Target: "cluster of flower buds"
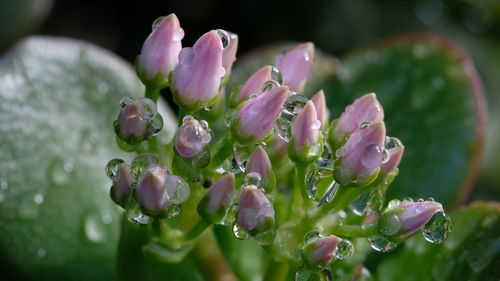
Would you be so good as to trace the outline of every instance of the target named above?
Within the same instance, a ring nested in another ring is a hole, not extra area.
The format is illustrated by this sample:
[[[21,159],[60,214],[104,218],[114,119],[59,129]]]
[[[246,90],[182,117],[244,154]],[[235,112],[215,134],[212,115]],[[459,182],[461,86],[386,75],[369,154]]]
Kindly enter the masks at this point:
[[[136,63],[137,73],[146,86],[146,98],[124,99],[114,128],[122,150],[142,152],[129,164],[119,159],[110,160],[105,170],[113,183],[110,193],[112,200],[125,209],[131,221],[140,223],[183,216],[183,221],[199,221],[192,229],[176,229],[180,233],[185,233],[184,242],[194,239],[207,227],[216,224],[232,226],[237,239],[255,238],[260,245],[267,245],[290,263],[304,265],[297,274],[299,280],[327,272],[332,261],[349,257],[353,251],[353,245],[346,237],[367,237],[375,250],[385,251],[405,240],[420,229],[430,242],[443,242],[449,231],[450,222],[440,203],[432,201],[391,201],[385,209],[385,192],[396,175],[404,152],[404,147],[399,139],[386,136],[383,108],[374,93],[364,95],[347,106],[339,118],[330,122],[330,113],[327,107],[328,94],[320,89],[308,100],[305,86],[314,64],[315,52],[313,43],[299,43],[275,58],[274,64],[260,67],[242,85],[233,87],[229,97],[224,95],[238,47],[238,35],[219,29],[204,33],[192,47],[182,48],[181,43],[184,33],[176,16],[172,14],[155,21],[151,35],[146,40]],[[168,87],[172,90],[174,102],[179,106],[179,127],[172,142],[138,147],[142,141],[153,142],[156,134],[161,130],[162,120],[157,112],[156,99],[159,90]],[[304,243],[282,243],[283,239],[305,237]],[[219,107],[206,122],[203,116],[215,106]],[[363,221],[363,224],[345,225],[345,221]],[[346,215],[366,217],[353,220],[344,219]],[[180,205],[189,200],[189,207],[180,211]]]

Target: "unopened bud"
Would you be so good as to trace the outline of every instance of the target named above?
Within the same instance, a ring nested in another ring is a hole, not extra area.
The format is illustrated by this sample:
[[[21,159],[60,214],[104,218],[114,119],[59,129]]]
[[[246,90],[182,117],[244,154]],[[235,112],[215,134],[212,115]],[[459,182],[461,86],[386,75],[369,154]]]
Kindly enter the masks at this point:
[[[110,195],[113,201],[117,204],[125,208],[126,203],[131,193],[131,186],[134,181],[134,179],[130,171],[130,166],[126,163],[122,162],[119,166],[117,170],[116,175],[113,180],[113,184],[110,191]]]
[[[156,104],[151,100],[147,98],[139,98],[127,104],[121,109],[117,119],[115,122],[115,132],[124,141],[131,145],[150,138],[161,130],[162,122],[161,118],[158,114]],[[161,122],[155,122],[158,117]]]
[[[334,259],[337,246],[341,241],[342,239],[334,235],[324,237],[320,237],[312,239],[305,244],[302,249],[301,252],[302,259],[305,265],[311,270],[315,271],[323,269],[327,267]]]
[[[269,231],[274,228],[275,220],[275,213],[272,204],[263,192],[253,185],[250,185],[242,187],[237,213],[237,222],[240,227],[251,235],[255,236],[261,233]]]
[[[231,107],[235,108],[241,103],[246,100],[250,98],[251,95],[260,95],[262,92],[262,88],[265,82],[272,79],[272,66],[264,66],[258,70],[248,78],[243,86],[237,91],[233,92],[231,97],[230,104]]]
[[[207,222],[212,224],[219,223],[223,219],[230,207],[232,203],[233,199],[235,195],[235,178],[232,173],[228,173],[222,177],[210,188],[206,194],[201,200],[197,208],[198,212],[203,219]]]
[[[302,162],[310,162],[320,156],[322,152],[322,137],[320,131],[321,123],[317,118],[317,113],[314,105],[312,101],[308,101],[294,122],[292,128],[292,135],[291,142],[289,146],[289,154],[292,160]]]
[[[184,121],[177,131],[175,138],[175,149],[179,155],[185,158],[192,158],[197,156],[201,153],[207,150],[208,145],[211,140],[211,136],[207,129],[202,126],[199,121],[190,116],[184,117]]]
[[[289,87],[291,91],[302,92],[307,81],[307,79],[314,63],[315,59],[314,47],[313,43],[307,42],[298,45],[276,58],[275,63],[281,71],[283,76],[283,84]]]

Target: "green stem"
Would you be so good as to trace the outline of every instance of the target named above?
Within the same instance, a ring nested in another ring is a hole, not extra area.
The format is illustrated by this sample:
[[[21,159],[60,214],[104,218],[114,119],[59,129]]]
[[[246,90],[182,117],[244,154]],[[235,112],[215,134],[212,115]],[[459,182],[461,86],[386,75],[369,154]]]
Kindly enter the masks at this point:
[[[212,151],[211,160],[209,166],[206,168],[210,171],[213,171],[219,167],[233,152],[233,139],[232,134],[228,131],[226,131],[221,137]]]
[[[150,99],[154,101],[155,103],[157,102],[160,90],[160,89],[153,86],[147,85],[146,84],[145,91],[145,97]]]
[[[204,220],[200,219],[197,224],[192,227],[183,237],[184,242],[188,242],[196,238],[202,234],[210,225],[211,224],[206,223]]]
[[[378,232],[378,226],[375,222],[375,224],[361,225],[334,225],[325,227],[325,233],[330,233],[338,236],[349,237],[370,237],[376,235]]]
[[[278,262],[271,259],[268,263],[266,271],[264,276],[263,281],[284,281],[288,274],[289,268],[289,264],[284,262]]]
[[[178,119],[178,126],[181,126],[183,122],[184,117],[188,115],[193,114],[185,108],[181,106],[179,106]]]
[[[220,248],[212,231],[206,231],[200,237],[200,239],[194,249],[193,256],[198,267],[207,281],[237,281],[238,279],[232,271]]]

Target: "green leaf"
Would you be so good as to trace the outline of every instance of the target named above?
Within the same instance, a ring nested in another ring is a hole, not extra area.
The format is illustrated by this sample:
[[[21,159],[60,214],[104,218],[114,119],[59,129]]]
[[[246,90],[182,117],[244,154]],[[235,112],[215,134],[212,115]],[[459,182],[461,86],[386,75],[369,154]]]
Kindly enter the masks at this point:
[[[375,92],[384,107],[388,135],[400,138],[405,146],[405,154],[400,165],[400,173],[391,186],[388,194],[390,198],[401,198],[408,196],[415,198],[431,196],[448,207],[464,200],[475,177],[483,144],[485,105],[480,81],[471,62],[461,49],[436,35],[424,34],[393,39],[373,47],[359,51],[346,58],[337,68],[337,74],[323,84],[332,118],[337,118],[348,104],[363,94]]]
[[[67,39],[32,37],[19,43],[0,62],[0,268],[13,278],[44,280],[115,280],[115,255],[119,234],[119,208],[113,204],[109,197],[110,180],[105,176],[104,169],[106,162],[113,158],[130,158],[116,148],[112,122],[117,117],[119,100],[123,96],[143,95],[144,89],[129,65],[105,50],[83,42]],[[164,116],[165,127],[175,126],[175,121]]]
[[[473,281],[477,280],[486,281],[500,280],[500,239],[498,235],[500,231],[500,204],[496,202],[474,202],[468,207],[451,213],[452,223],[452,232],[447,240],[442,244],[432,244],[424,240],[422,236],[418,235],[406,242],[403,250],[396,255],[382,262],[377,271],[377,280],[384,281],[390,281],[394,280],[403,281],[417,280],[422,281],[438,281],[456,280]]]

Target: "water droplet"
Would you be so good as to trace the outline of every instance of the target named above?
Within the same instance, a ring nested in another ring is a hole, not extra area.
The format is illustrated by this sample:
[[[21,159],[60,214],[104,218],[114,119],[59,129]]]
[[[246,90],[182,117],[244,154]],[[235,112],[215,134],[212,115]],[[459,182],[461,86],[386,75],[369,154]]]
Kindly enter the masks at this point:
[[[153,21],[152,26],[152,30],[154,31],[163,20],[165,17],[166,16],[161,16],[157,18]]]
[[[428,197],[426,201],[435,202],[435,199],[432,197]]]
[[[40,248],[36,250],[38,251],[36,252],[38,257],[43,258],[45,257],[47,253],[45,249],[44,248]]]
[[[393,209],[399,207],[399,206],[401,203],[401,201],[396,199],[391,200],[388,204],[388,208],[387,206],[388,209]]]
[[[203,168],[207,166],[210,162],[210,152],[207,150],[205,150],[192,159],[191,163],[194,167]]]
[[[382,151],[382,162],[380,163],[384,164],[388,162],[390,158],[390,154],[388,150],[384,148]]]
[[[386,252],[391,250],[397,246],[397,244],[392,242],[381,236],[375,236],[368,238],[368,240],[371,246],[375,251],[382,252]]]
[[[184,202],[188,199],[190,194],[190,190],[189,186],[186,181],[185,181],[180,177],[172,175],[169,175],[166,179],[165,184],[167,187],[166,186],[166,190],[174,190],[174,194],[168,194],[169,196],[169,201],[170,201],[174,204],[180,204]]]
[[[141,212],[140,207],[133,196],[130,196],[130,197],[126,205],[126,215],[129,221],[136,224],[140,225],[144,225],[149,224],[151,220],[150,217],[149,217],[145,215]]]
[[[414,202],[412,198],[410,197],[405,197],[402,201],[401,203],[404,204],[412,203]]]
[[[315,239],[317,239],[321,237],[320,233],[317,231],[310,231],[304,235],[304,240],[303,238],[304,243],[307,243]]]
[[[334,280],[333,275],[333,273],[328,269],[323,269],[320,274],[322,275],[322,279],[320,280],[328,281],[332,281]]]
[[[224,226],[226,226],[233,225],[236,219],[236,215],[238,207],[238,205],[237,204],[233,204],[229,209],[226,214],[224,218],[221,222],[220,224]]]
[[[153,101],[148,98],[141,98],[136,100],[133,102],[138,104],[138,115],[143,119],[148,121],[150,120],[157,114],[156,109],[156,105]]]
[[[249,238],[250,236],[247,232],[240,227],[236,222],[233,226],[233,233],[236,238],[240,240],[245,240]]]
[[[153,131],[153,136],[157,135],[161,130],[163,126],[163,119],[160,114],[155,114],[151,120],[149,121],[149,125],[150,125]]]
[[[42,194],[39,193],[35,194],[35,195],[33,199],[36,204],[41,205],[44,201],[44,196]]]
[[[322,280],[320,274],[320,273],[312,271],[304,267],[302,267],[298,269],[295,275],[295,281],[320,281]]]
[[[339,158],[343,157],[344,153],[345,153],[345,151],[344,147],[341,147],[335,151],[335,155],[338,159]]]
[[[116,143],[117,145],[122,151],[127,152],[131,152],[135,150],[136,146],[137,145],[132,145],[128,143],[125,140],[121,139],[117,134],[116,136]]]
[[[369,125],[370,127],[371,122],[365,121],[366,122],[362,122],[359,128],[361,130],[366,129]]]
[[[355,215],[360,216],[366,215],[366,208],[368,207],[369,203],[374,195],[374,193],[372,192],[365,192],[360,196],[352,203],[351,203],[349,207]]]
[[[106,234],[105,226],[102,221],[102,218],[99,212],[93,211],[85,215],[83,221],[83,230],[85,238],[90,242],[95,243],[102,243],[105,239],[105,232]]]
[[[307,102],[308,101],[307,97],[304,96],[300,94],[291,92],[293,93],[287,98],[287,99],[284,104],[284,112],[285,112],[290,115],[296,116],[300,113]]]
[[[261,92],[266,92],[276,87],[280,86],[280,85],[277,81],[273,80],[269,80],[265,82],[264,81],[262,88],[261,87]]]
[[[245,172],[245,168],[243,164],[238,161],[236,156],[234,154],[233,157],[231,161],[231,169],[230,171],[236,175],[237,174],[243,173]]]
[[[214,110],[216,103],[211,103],[213,104],[210,104],[202,108],[206,111],[210,111]]]
[[[422,230],[422,232],[426,240],[432,243],[440,243],[444,242],[447,238],[451,230],[451,219],[446,213],[442,212],[436,212]]]
[[[125,107],[128,104],[134,101],[134,99],[128,96],[126,96],[121,98],[119,104],[121,108]]]
[[[281,85],[283,82],[283,78],[281,70],[276,66],[274,65],[272,65],[271,72],[271,79],[275,81]]]
[[[338,183],[334,182],[333,181],[331,185],[330,185],[325,193],[321,199],[318,205],[318,207],[322,206],[323,204],[332,202],[338,189],[340,186]]]
[[[260,174],[255,172],[250,172],[252,173],[249,173],[245,176],[243,181],[244,183],[244,185],[254,185],[260,188],[262,188],[263,184],[263,182],[262,178]]]
[[[346,239],[342,239],[337,245],[335,253],[336,258],[341,259],[339,260],[344,260],[350,257],[351,257],[354,252],[354,248],[352,242]]]
[[[167,212],[166,215],[167,218],[174,218],[180,215],[181,209],[182,208],[181,205],[177,204],[175,204],[169,207]]]
[[[218,29],[217,32],[222,42],[223,49],[224,48],[226,48],[229,44],[230,38],[228,34],[225,30],[221,29]]]
[[[422,198],[420,198],[416,201],[419,202],[423,202],[426,201]]]
[[[402,142],[397,138],[393,137],[386,137],[385,145],[384,145],[386,149],[390,149],[392,148],[399,147],[403,146]]]
[[[271,230],[265,231],[258,234],[253,238],[257,241],[257,242],[259,245],[264,246],[270,245],[274,240],[276,235],[275,236],[275,232],[272,228]]]
[[[389,237],[394,235],[398,233],[401,229],[402,228],[402,224],[399,219],[398,215],[392,212],[389,212],[384,214],[380,216],[380,220],[378,224],[379,226],[379,232],[385,236]]]
[[[311,199],[316,199],[317,189],[318,171],[317,167],[315,166],[310,166],[312,167],[308,169],[308,173],[306,176],[306,190],[307,196]]]
[[[114,180],[117,175],[119,168],[119,167],[124,161],[121,159],[112,159],[106,164],[105,171],[107,176],[112,180]]]
[[[133,177],[137,180],[139,180],[143,172],[148,168],[153,165],[157,165],[159,162],[158,158],[154,155],[145,153],[146,154],[140,154],[138,155],[132,160],[131,165],[131,173]]]
[[[226,126],[229,127],[234,119],[236,114],[236,111],[232,109],[227,111],[224,117],[224,121]]]
[[[275,131],[282,140],[286,142],[289,142],[291,137],[291,128],[293,124],[290,120],[283,116],[283,114],[277,119],[276,124]]]

